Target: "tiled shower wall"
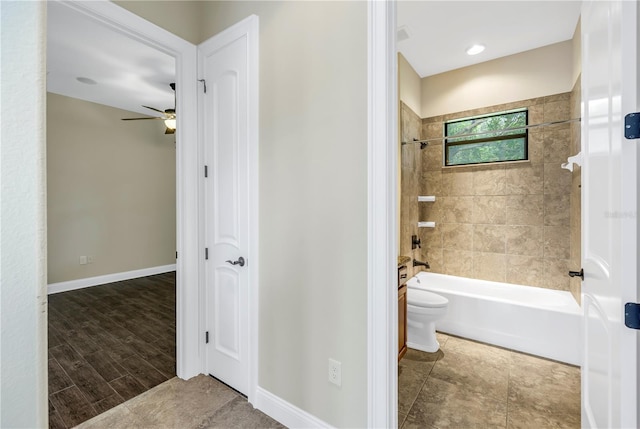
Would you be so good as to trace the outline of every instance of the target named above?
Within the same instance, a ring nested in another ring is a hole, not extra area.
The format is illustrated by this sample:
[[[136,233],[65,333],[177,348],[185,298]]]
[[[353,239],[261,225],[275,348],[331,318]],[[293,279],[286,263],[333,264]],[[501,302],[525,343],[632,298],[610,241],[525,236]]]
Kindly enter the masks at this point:
[[[581,167],[575,166],[572,174],[572,178],[570,200],[570,240],[571,244],[570,253],[570,266],[571,270],[580,270],[581,264]],[[572,118],[578,118],[581,114],[581,79],[580,76],[577,80],[571,93],[570,102],[570,113]],[[573,122],[571,127],[570,157],[581,151],[581,128],[579,122]],[[581,279],[577,278],[570,278],[570,290],[577,302],[581,303]]]
[[[422,161],[419,144],[410,143],[401,146],[401,208],[400,255],[420,259],[419,249],[411,250],[411,236],[418,233],[417,222],[419,215],[417,198],[420,192],[421,168]],[[421,134],[422,122],[418,115],[401,101],[400,111],[401,117],[401,142],[410,142],[414,139],[420,139]],[[413,267],[409,265],[407,274],[411,277],[414,273]]]
[[[571,155],[571,128],[569,124],[529,129],[529,162],[442,168],[443,146],[441,142],[431,142],[426,149],[412,148],[421,152],[422,174],[419,191],[421,195],[436,195],[436,202],[418,202],[419,221],[436,221],[436,228],[418,228],[422,243],[422,253],[431,265],[431,271],[458,276],[565,290],[569,290],[569,260],[572,255],[570,243],[571,227],[570,215],[572,174],[559,166]],[[525,107],[529,109],[529,125],[570,119],[572,113],[571,92],[423,119],[421,137],[425,139],[443,136],[443,121]],[[403,201],[406,197],[404,184],[405,162],[403,150]],[[407,223],[405,218],[411,215],[402,214],[403,226]],[[403,131],[407,121],[402,119]]]

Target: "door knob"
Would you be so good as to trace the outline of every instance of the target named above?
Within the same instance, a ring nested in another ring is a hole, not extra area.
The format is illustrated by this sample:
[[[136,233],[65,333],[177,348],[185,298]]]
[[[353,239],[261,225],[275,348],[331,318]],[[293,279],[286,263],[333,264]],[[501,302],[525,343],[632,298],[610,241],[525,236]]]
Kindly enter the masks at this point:
[[[245,264],[245,260],[243,257],[239,257],[237,261],[235,261],[227,260],[226,262],[232,265],[238,265],[242,268]]]

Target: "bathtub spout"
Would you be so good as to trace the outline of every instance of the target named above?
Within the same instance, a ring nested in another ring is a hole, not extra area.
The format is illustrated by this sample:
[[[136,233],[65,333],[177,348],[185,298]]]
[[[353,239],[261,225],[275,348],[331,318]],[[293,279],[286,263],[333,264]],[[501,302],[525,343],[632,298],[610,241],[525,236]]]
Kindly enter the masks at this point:
[[[430,266],[428,262],[424,262],[414,259],[413,262],[413,267],[423,266],[428,269],[430,268]]]

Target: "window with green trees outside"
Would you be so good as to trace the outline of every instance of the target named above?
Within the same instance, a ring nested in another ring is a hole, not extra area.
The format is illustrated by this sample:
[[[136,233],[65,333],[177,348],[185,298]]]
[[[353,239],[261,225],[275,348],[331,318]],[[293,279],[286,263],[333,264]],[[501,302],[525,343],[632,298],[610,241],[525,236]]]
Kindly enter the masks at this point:
[[[455,120],[445,123],[444,166],[450,166],[528,160],[527,130],[528,120],[527,110],[518,110]]]

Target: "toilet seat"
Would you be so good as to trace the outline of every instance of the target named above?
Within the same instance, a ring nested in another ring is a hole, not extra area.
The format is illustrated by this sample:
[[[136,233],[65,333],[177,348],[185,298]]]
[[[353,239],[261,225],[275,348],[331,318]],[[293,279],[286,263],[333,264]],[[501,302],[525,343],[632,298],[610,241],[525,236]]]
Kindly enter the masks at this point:
[[[449,302],[447,298],[431,292],[419,289],[408,288],[407,293],[407,301],[408,305],[417,307],[430,308],[442,308],[447,306]]]

